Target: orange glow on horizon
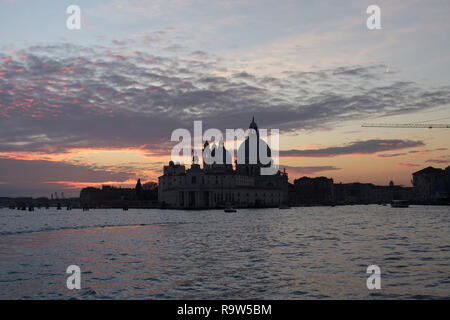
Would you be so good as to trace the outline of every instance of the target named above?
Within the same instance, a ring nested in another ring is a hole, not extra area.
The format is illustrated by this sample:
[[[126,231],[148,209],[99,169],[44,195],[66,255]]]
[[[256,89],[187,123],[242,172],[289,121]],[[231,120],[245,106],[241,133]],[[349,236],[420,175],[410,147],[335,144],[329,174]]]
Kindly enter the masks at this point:
[[[120,182],[121,181],[114,181],[92,182],[85,182],[63,181],[47,181],[42,183],[51,184],[59,184],[64,186],[70,189],[81,189],[87,187],[96,187],[98,188],[104,186],[124,187],[128,188],[133,187],[136,185],[136,180],[138,179],[128,179],[128,180]],[[147,182],[152,181],[150,180],[148,181],[144,181]]]

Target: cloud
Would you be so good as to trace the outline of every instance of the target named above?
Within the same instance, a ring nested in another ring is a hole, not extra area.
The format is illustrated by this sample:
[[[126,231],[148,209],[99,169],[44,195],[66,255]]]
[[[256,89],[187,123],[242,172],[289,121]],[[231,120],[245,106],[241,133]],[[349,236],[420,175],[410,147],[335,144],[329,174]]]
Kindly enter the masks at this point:
[[[422,111],[450,103],[450,87],[424,88],[412,82],[393,82],[385,76],[383,65],[364,65],[305,72],[286,71],[279,76],[262,76],[244,71],[232,72],[216,57],[203,52],[172,56],[154,55],[144,51],[132,51],[119,45],[129,42],[125,38],[112,47],[97,46],[87,47],[66,43],[33,46],[8,54],[0,54],[0,152],[39,152],[48,153],[63,152],[75,148],[142,148],[151,153],[153,149],[168,149],[174,144],[169,141],[172,130],[179,128],[192,129],[194,120],[203,120],[203,128],[246,128],[253,114],[261,128],[280,128],[283,132],[300,129],[315,130],[332,128],[338,122],[372,116],[382,116]],[[378,151],[400,149],[404,147],[376,146]],[[356,144],[330,152],[346,152],[350,147],[363,147]]]
[[[418,164],[406,163],[397,163],[397,165],[403,167],[412,168],[422,166]]]
[[[407,155],[407,153],[393,153],[389,154],[380,154],[376,155],[376,157],[381,158],[385,158],[396,157],[400,156]]]
[[[97,184],[106,183],[120,183],[136,177],[132,174],[115,171],[110,171],[94,169],[86,166],[69,164],[61,162],[57,162],[38,160],[26,160],[6,159],[0,158],[0,180],[2,183],[0,186],[0,193],[4,196],[9,195],[13,196],[22,195],[45,195],[56,190],[70,192],[72,188],[64,188],[64,186],[70,186],[70,182],[75,186],[81,183]],[[62,186],[60,185],[62,181],[67,182]]]
[[[441,164],[445,165],[450,164],[450,157],[446,156],[442,156],[442,157],[430,159],[426,160],[427,163]]]
[[[184,9],[194,1],[190,0],[155,0],[149,1],[127,0],[128,1],[120,0],[114,0],[107,3],[102,3],[87,12],[93,15],[111,19],[124,19],[132,21],[139,20],[145,18],[155,18],[165,14],[173,14],[173,11],[179,11]]]
[[[290,178],[293,178],[298,177],[304,175],[313,175],[320,172],[341,170],[342,169],[334,166],[292,166],[284,165],[280,164],[279,169],[280,167],[280,170],[286,169],[288,173]]]
[[[280,157],[312,157],[314,158],[331,157],[346,155],[367,155],[374,154],[378,152],[398,150],[423,146],[425,144],[421,141],[403,140],[396,139],[386,140],[375,140],[355,141],[343,146],[331,147],[319,149],[291,150],[283,150],[279,151]]]
[[[414,154],[426,154],[431,153],[437,151],[444,151],[449,150],[446,148],[438,148],[434,149],[428,149],[416,150],[412,150],[407,153]]]

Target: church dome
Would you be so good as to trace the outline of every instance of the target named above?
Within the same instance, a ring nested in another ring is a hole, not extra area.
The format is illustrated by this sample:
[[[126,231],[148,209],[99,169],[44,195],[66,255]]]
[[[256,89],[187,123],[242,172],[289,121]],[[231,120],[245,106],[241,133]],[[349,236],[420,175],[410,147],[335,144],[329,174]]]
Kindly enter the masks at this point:
[[[240,146],[238,150],[238,164],[256,164],[254,163],[250,163],[250,143],[249,139],[251,138],[246,138],[246,139]],[[260,163],[260,152],[267,157],[271,158],[271,151],[270,147],[266,144],[266,142],[258,137],[257,140],[256,151],[251,150],[253,155],[254,153],[252,152],[256,152],[257,159],[257,163]],[[245,155],[244,161],[243,162],[240,158],[239,160],[240,155]]]
[[[250,163],[250,155],[255,154],[256,152],[257,159],[257,164],[261,164],[260,163],[260,152],[267,157],[271,159],[271,150],[265,141],[259,138],[259,132],[256,122],[255,124],[254,117],[248,129],[254,129],[253,133],[252,130],[249,135],[246,139],[240,146],[237,153],[238,159],[238,164],[256,164],[256,163]],[[250,154],[250,147],[255,148],[250,144],[254,141],[258,142],[255,144],[256,150],[252,149]],[[239,159],[242,155],[246,155],[245,156],[244,160]],[[266,164],[268,163],[263,163]]]

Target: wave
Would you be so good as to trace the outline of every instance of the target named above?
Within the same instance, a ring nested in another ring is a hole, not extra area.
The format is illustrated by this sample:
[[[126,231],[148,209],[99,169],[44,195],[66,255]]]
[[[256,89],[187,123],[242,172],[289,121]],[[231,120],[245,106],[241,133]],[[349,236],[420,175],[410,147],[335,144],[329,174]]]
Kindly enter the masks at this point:
[[[79,226],[71,226],[51,227],[47,227],[34,230],[29,230],[7,231],[0,231],[0,235],[10,235],[29,234],[33,233],[46,232],[68,230],[75,230],[98,229],[112,228],[123,227],[123,228],[130,227],[128,228],[137,227],[148,227],[155,226],[176,225],[185,224],[185,222],[165,222],[163,223],[141,224],[109,224],[101,225]]]

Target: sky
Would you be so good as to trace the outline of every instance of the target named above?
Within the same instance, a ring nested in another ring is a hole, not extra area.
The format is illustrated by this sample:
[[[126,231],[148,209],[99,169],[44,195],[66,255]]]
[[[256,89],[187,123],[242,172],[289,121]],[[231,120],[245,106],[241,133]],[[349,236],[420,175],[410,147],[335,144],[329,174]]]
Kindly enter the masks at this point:
[[[363,182],[387,185],[391,179],[398,185],[411,186],[411,173],[427,166],[444,168],[450,164],[450,129],[432,129],[362,128],[362,123],[450,123],[450,3],[446,1],[324,1],[182,0],[40,1],[0,0],[0,196],[49,196],[53,192],[63,192],[68,196],[78,196],[82,187],[103,185],[134,186],[137,178],[155,182],[169,160],[172,147],[171,134],[177,127],[193,131],[194,120],[203,120],[203,128],[247,128],[253,116],[259,128],[280,129],[280,168],[286,167],[291,181],[302,176],[331,176],[336,183]],[[81,30],[70,30],[66,27],[67,7],[74,4],[81,8]],[[366,25],[368,5],[377,4],[381,10],[381,29],[369,30]]]

